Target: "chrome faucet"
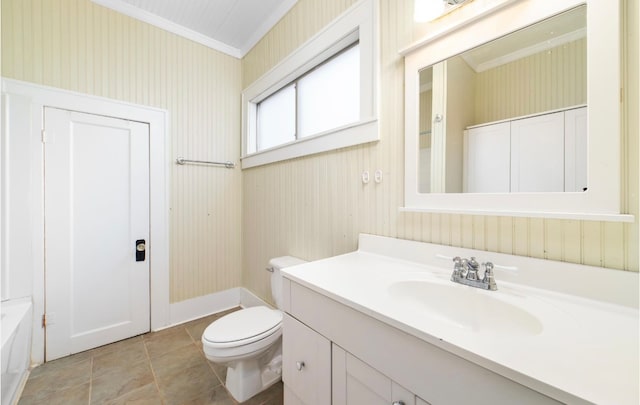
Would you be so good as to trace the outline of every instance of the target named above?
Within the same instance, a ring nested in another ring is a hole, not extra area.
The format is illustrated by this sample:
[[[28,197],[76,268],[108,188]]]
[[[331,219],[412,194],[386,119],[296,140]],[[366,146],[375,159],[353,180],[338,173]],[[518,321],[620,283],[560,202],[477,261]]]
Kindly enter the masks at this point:
[[[484,275],[481,279],[478,274],[480,265],[473,256],[469,259],[457,257],[453,257],[454,267],[450,281],[470,286],[493,291],[497,290],[497,286],[495,280],[493,271],[494,265],[490,262],[483,263],[485,270]]]

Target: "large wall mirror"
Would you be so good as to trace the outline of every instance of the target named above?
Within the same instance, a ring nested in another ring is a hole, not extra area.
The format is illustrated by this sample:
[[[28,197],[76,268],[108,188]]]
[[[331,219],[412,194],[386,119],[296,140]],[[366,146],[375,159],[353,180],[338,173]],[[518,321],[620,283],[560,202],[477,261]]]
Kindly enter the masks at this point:
[[[606,0],[537,2],[533,0],[497,0],[489,10],[482,2],[471,2],[460,10],[471,9],[457,19],[453,14],[433,23],[432,35],[405,50],[405,90],[406,104],[405,137],[406,157],[405,210],[628,221],[632,217],[620,215],[620,196],[619,45],[619,2]]]
[[[586,171],[587,156],[586,131],[587,114],[586,57],[586,6],[580,6],[420,70],[418,183],[420,193],[439,192],[455,193],[468,192],[485,193],[579,191],[587,190]]]

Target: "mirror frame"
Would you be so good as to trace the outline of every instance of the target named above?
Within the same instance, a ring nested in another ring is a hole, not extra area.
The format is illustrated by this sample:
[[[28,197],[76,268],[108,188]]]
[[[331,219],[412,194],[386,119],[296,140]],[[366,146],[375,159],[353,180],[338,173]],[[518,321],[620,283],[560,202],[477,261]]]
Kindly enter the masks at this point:
[[[620,35],[620,0],[556,0],[552,1],[520,0],[497,0],[488,5],[484,2],[471,2],[452,14],[430,23],[429,32],[425,37],[400,52],[405,58],[405,207],[400,207],[401,211],[457,213],[481,215],[558,218],[634,222],[634,216],[620,214],[621,202],[621,173],[620,160],[621,126],[620,118],[621,58]],[[588,188],[587,192],[487,193],[418,193],[419,70],[550,17],[584,4],[587,4],[587,60],[588,150]],[[614,136],[596,136],[592,134],[613,134]]]

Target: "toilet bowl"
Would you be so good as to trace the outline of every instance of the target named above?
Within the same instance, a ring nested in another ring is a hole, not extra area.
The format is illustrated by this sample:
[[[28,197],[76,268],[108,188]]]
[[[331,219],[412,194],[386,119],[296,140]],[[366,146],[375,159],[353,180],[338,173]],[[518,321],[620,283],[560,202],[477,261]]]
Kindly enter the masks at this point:
[[[203,333],[202,340],[204,354],[210,361],[227,366],[226,388],[237,401],[243,402],[281,380],[282,324],[283,312],[262,305],[239,310],[224,316],[210,324]],[[282,280],[280,269],[305,262],[300,259],[286,256],[272,259],[267,270],[271,272],[271,289],[273,298],[278,308],[282,306]]]

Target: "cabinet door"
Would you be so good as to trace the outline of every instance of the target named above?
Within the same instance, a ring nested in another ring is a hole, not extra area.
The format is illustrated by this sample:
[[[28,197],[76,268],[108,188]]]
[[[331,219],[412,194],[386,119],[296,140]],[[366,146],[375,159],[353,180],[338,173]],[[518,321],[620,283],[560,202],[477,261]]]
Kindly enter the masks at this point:
[[[572,192],[581,192],[586,191],[588,185],[587,180],[587,107],[579,108],[565,111],[565,191]]]
[[[415,395],[410,392],[373,368],[355,357],[337,345],[332,344],[332,369],[333,405],[389,405],[394,404],[415,405]]]
[[[564,192],[564,112],[558,112],[534,117],[511,121],[511,192]]]
[[[510,168],[511,162],[510,155],[511,151],[510,140],[510,123],[506,122],[468,129],[465,133],[464,191],[472,193],[502,193],[510,191]]]
[[[290,404],[320,405],[331,403],[331,344],[329,340],[285,313],[283,321],[283,355],[282,378],[285,385],[285,403]]]

